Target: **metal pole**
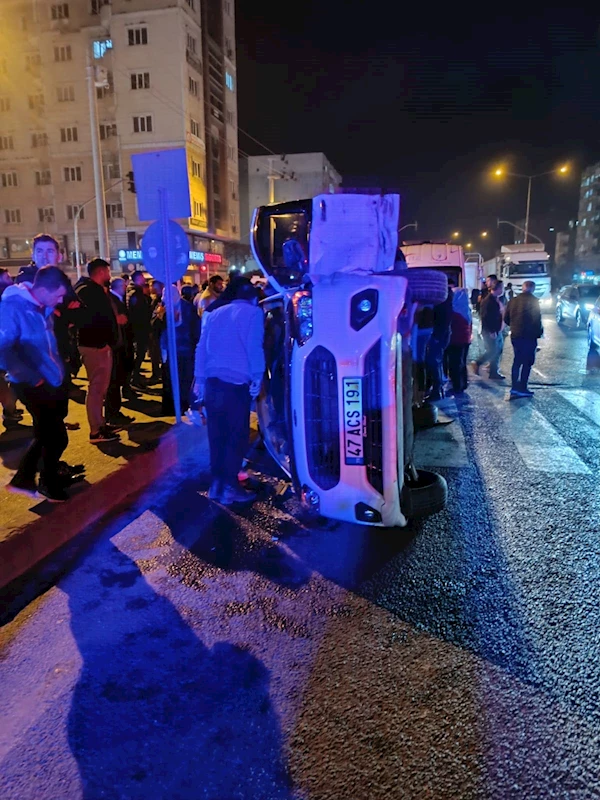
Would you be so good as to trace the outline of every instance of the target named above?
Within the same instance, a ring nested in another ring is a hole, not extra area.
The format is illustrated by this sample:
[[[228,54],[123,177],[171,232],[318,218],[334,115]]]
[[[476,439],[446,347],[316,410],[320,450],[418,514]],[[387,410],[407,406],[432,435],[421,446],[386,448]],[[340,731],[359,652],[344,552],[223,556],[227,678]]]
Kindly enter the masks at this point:
[[[86,44],[86,67],[90,123],[95,191],[96,209],[100,257],[108,261],[110,258],[106,212],[104,200],[104,185],[102,169],[102,161],[98,125],[97,104],[95,80],[95,68],[91,61],[89,48]]]
[[[173,291],[171,265],[172,256],[169,239],[168,225],[169,221],[166,190],[159,187],[160,220],[163,238],[163,249],[165,257],[165,286],[167,302],[166,320],[167,324],[167,344],[169,368],[171,380],[176,422],[181,423],[181,406],[176,341],[176,329],[174,315],[174,305],[170,303]]]
[[[76,264],[77,280],[81,279],[80,257],[78,227],[79,217],[81,206],[78,206],[75,214],[74,221],[74,238],[75,248]]]
[[[275,203],[275,189],[274,191],[275,183],[275,178],[273,174],[273,158],[269,158],[269,173],[268,177],[269,191],[269,204]]]
[[[527,244],[529,227],[530,205],[531,197],[532,177],[534,176],[528,176],[528,184],[527,203],[525,225],[525,232],[524,243]]]

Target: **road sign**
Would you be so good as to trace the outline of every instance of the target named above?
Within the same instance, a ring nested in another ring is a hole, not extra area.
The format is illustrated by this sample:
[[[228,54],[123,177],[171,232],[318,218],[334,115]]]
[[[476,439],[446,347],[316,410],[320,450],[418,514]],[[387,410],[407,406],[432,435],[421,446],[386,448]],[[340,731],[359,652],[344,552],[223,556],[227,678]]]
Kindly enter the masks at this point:
[[[151,224],[142,237],[142,252],[145,269],[157,280],[167,283],[181,279],[187,270],[189,261],[189,242],[185,231],[180,225],[172,220],[166,220],[166,236],[163,221],[160,220]],[[167,277],[166,267],[167,259],[170,266],[170,273]]]
[[[156,151],[131,155],[131,159],[137,196],[138,216],[139,220],[157,220],[160,216],[159,190],[164,190],[165,200],[171,218],[187,218],[191,217],[190,196],[186,152],[184,148],[179,149]]]

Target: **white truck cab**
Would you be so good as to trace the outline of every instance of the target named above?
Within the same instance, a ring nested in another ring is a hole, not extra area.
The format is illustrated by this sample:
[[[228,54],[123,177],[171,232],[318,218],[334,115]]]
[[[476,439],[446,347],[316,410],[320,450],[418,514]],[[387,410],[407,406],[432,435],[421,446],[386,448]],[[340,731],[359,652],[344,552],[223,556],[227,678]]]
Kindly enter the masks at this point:
[[[521,292],[523,283],[529,280],[535,283],[535,296],[539,299],[542,309],[550,310],[553,306],[551,291],[551,280],[548,271],[548,267],[550,256],[545,250],[544,243],[537,243],[506,245],[501,247],[499,256],[484,262],[483,267],[484,277],[494,274],[504,282],[505,289],[508,283],[512,283],[512,289],[516,294]]]

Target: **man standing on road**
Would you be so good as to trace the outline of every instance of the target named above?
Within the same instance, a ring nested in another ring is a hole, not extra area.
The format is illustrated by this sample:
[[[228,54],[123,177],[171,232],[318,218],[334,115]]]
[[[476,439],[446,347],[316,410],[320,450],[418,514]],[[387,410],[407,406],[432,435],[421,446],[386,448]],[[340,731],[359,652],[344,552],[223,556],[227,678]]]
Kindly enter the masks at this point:
[[[263,344],[264,328],[263,312],[258,306],[258,292],[248,279],[242,278],[235,281],[234,298],[231,303],[208,313],[196,351],[194,393],[206,408],[212,479],[209,497],[225,505],[253,501],[254,495],[240,488],[237,477],[249,443],[249,425],[251,398],[258,397],[265,367]]]
[[[89,382],[86,400],[86,408],[90,430],[90,443],[98,444],[116,440],[115,427],[105,422],[104,405],[111,378],[113,358],[112,351],[117,342],[117,326],[127,324],[127,317],[116,317],[108,295],[111,276],[109,263],[97,257],[88,263],[88,277],[77,284],[76,292],[82,306],[79,312],[79,348]]]
[[[503,282],[496,282],[494,287],[484,298],[481,303],[480,312],[481,329],[485,347],[485,353],[472,363],[472,367],[475,374],[479,374],[480,367],[484,364],[489,362],[489,379],[501,380],[505,378],[498,370],[500,357],[502,352],[501,343],[501,331],[503,323],[502,316],[502,309],[499,299],[503,292]]]
[[[121,412],[122,398],[122,391],[127,385],[129,375],[133,361],[133,339],[130,325],[128,319],[125,302],[126,282],[121,278],[115,278],[111,284],[111,289],[108,296],[111,303],[117,324],[117,337],[113,352],[113,363],[110,383],[106,398],[106,416],[108,423],[116,426],[127,425],[134,421],[134,417],[128,417]]]
[[[504,321],[511,329],[511,340],[514,351],[514,359],[512,369],[512,386],[509,399],[524,397],[533,397],[533,392],[529,390],[527,385],[531,369],[535,361],[537,341],[543,334],[543,329],[539,301],[534,295],[535,285],[534,281],[524,281],[521,293],[516,295],[509,303],[504,316]]]
[[[140,388],[146,388],[146,384],[141,375],[141,368],[149,346],[152,310],[151,309],[151,299],[146,293],[146,280],[143,272],[137,271],[133,273],[127,296],[127,303],[129,318],[133,333],[135,349],[135,360],[131,384]]]
[[[60,356],[53,328],[54,320],[53,310],[64,298],[70,287],[70,281],[58,267],[50,266],[37,270],[32,284],[17,285],[6,288],[0,303],[0,369],[5,370],[13,390],[32,416],[34,437],[7,489],[11,491],[35,497],[38,492],[52,502],[62,502],[68,499],[59,475],[59,461],[69,441],[64,423],[65,389],[64,385],[65,365]],[[36,475],[41,460],[40,485],[36,486]]]
[[[219,275],[213,275],[209,280],[207,288],[201,293],[197,295],[194,301],[198,314],[200,318],[208,306],[212,303],[220,296],[224,289],[224,283],[223,278]]]

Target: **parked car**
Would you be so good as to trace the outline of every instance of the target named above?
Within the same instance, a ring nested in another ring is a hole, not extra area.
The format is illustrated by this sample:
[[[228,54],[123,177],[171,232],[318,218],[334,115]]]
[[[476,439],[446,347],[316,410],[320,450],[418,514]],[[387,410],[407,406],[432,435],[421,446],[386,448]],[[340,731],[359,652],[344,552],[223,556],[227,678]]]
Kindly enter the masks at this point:
[[[415,469],[412,459],[413,448],[411,334],[417,303],[440,304],[447,296],[447,277],[429,270],[394,269],[398,223],[398,197],[340,194],[258,208],[254,214],[251,239],[254,255],[269,280],[271,294],[263,303],[266,319],[265,347],[267,364],[265,388],[258,402],[258,416],[267,449],[289,477],[304,507],[332,519],[378,526],[404,526],[409,518],[437,512],[446,504],[447,487],[440,475]]]
[[[592,284],[572,284],[562,288],[557,296],[556,307],[556,319],[558,324],[570,325],[578,329],[585,327],[588,321],[588,317],[595,303],[600,296],[600,287]]]
[[[600,296],[589,313],[587,326],[588,336],[588,341],[590,349],[600,349]]]

